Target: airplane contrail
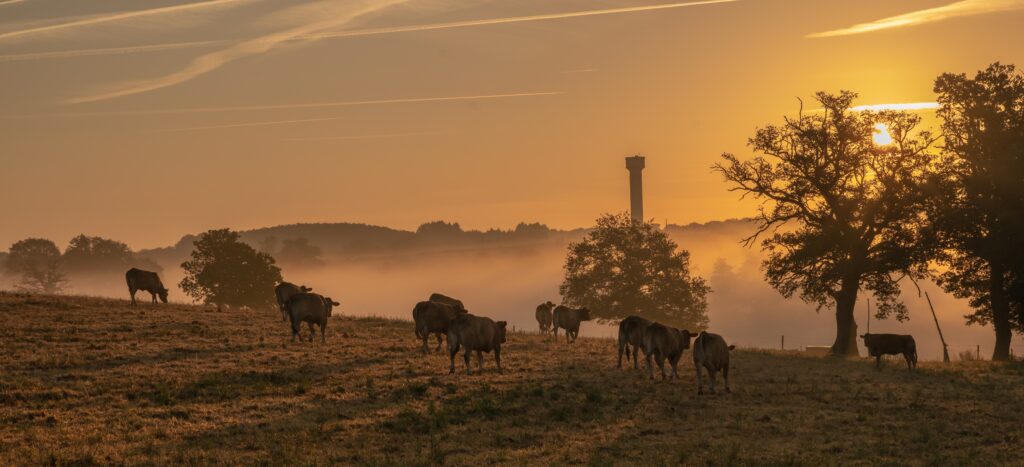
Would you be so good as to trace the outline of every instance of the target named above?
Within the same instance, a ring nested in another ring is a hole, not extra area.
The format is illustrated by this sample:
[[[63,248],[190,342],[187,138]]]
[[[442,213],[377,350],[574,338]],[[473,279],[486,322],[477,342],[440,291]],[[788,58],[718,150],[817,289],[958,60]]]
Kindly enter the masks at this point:
[[[1024,0],[962,0],[941,6],[889,17],[866,23],[862,23],[846,28],[810,34],[805,37],[812,38],[820,38],[842,36],[866,33],[895,28],[919,25],[958,17],[1024,9]]]
[[[76,112],[43,114],[11,115],[0,115],[0,119],[57,118],[107,116],[132,116],[161,115],[247,111],[301,109],[359,106],[414,103],[443,102],[501,99],[525,97],[537,97],[563,95],[564,91],[543,91],[539,92],[527,92],[475,95],[380,99],[352,101],[340,101],[305,103],[212,107],[123,111]]]
[[[397,33],[459,28],[536,21],[564,19],[582,17],[652,11],[725,3],[738,2],[742,0],[704,0],[706,1],[672,3],[632,7],[523,16],[401,26],[350,30],[299,36],[289,39],[284,42],[365,36]],[[230,40],[210,40],[212,41],[182,42],[152,45],[71,50],[17,54],[0,55],[0,62],[68,58],[153,52],[211,46],[235,42]]]
[[[14,4],[23,2],[25,0],[3,0],[1,1],[0,2],[0,6],[2,6]]]
[[[60,23],[26,29],[12,31],[0,34],[0,40],[29,35],[103,23],[139,17],[178,12],[233,3],[245,2],[250,0],[208,0],[206,1],[133,11],[123,12]]]
[[[158,130],[160,132],[181,132],[226,129],[252,127],[271,126],[294,124],[327,121],[339,119],[337,117],[327,117],[323,118],[315,118],[271,121],[251,122],[204,126],[187,127]]]
[[[379,139],[400,137],[423,136],[449,134],[453,134],[453,132],[447,131],[433,131],[429,132],[419,132],[399,133],[381,134],[359,135],[333,136],[287,138],[286,141],[321,141],[344,140]]]

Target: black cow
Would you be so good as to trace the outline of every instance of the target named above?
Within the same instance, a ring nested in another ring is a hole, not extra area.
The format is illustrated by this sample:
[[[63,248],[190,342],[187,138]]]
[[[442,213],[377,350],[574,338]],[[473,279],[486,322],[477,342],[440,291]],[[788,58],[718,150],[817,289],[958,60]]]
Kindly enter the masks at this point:
[[[130,268],[125,275],[127,284],[131,297],[131,304],[136,305],[135,293],[140,290],[151,293],[152,297],[152,303],[157,304],[157,295],[163,303],[167,303],[168,289],[164,287],[157,273],[134,268]]]
[[[916,343],[912,335],[883,334],[872,334],[868,333],[861,336],[871,356],[876,358],[876,368],[880,368],[881,355],[903,355],[908,366],[908,370],[915,371],[917,360]]]
[[[283,321],[288,321],[289,317],[285,307],[286,304],[291,297],[300,293],[304,293],[312,291],[314,289],[304,286],[305,285],[299,286],[289,282],[282,282],[275,287],[275,296],[278,304],[283,316]]]
[[[554,337],[557,338],[557,333],[559,328],[565,329],[567,342],[574,342],[578,336],[581,321],[589,321],[592,319],[588,308],[573,309],[559,304],[555,309],[553,313],[553,329]]]

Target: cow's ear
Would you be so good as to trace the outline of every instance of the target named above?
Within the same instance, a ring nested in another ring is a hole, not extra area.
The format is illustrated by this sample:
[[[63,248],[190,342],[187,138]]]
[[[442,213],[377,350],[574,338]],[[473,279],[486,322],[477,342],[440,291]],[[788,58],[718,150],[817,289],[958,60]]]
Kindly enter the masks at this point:
[[[340,303],[336,301],[332,301],[332,305],[335,306],[340,306]]]

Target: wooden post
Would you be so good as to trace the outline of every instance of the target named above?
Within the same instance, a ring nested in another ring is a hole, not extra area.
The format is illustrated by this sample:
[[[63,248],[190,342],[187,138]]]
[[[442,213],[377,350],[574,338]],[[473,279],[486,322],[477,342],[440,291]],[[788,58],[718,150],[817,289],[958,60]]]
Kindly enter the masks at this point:
[[[785,350],[785,344],[784,346],[785,340],[785,338],[783,334],[781,337],[781,350]]]
[[[944,339],[934,308],[930,299],[930,297],[926,290],[925,295],[926,299],[929,306],[935,322],[936,326],[943,348],[943,360],[945,364],[950,362],[948,351],[948,347]]]
[[[977,345],[976,352],[976,359],[979,360],[980,360],[980,345]]]
[[[871,320],[870,305],[870,298],[866,298],[867,308],[867,317],[866,321],[867,333],[870,333],[870,324]]]

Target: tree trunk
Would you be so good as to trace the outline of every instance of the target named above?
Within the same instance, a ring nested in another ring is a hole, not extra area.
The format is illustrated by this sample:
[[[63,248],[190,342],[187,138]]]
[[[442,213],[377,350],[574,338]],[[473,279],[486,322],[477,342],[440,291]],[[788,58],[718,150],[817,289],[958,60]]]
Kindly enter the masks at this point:
[[[1010,323],[1009,299],[1005,287],[1005,272],[1003,266],[997,262],[990,262],[990,296],[992,312],[992,320],[996,336],[992,359],[994,361],[1004,361],[1010,359],[1009,350],[1012,337]]]
[[[859,357],[857,342],[857,327],[854,317],[854,312],[859,286],[859,276],[851,275],[842,280],[841,288],[836,301],[836,337],[830,353],[836,356],[847,357]]]

